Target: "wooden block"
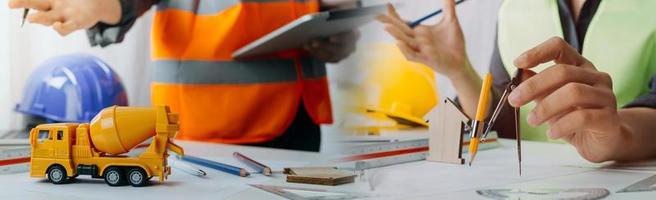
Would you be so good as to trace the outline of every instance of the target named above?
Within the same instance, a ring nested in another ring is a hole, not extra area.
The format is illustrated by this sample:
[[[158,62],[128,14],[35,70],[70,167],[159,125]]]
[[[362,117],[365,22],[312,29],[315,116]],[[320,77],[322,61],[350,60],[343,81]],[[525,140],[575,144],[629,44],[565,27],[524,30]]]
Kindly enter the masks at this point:
[[[356,176],[354,173],[338,169],[334,167],[301,167],[297,168],[285,168],[283,173],[287,174],[287,182],[298,183],[312,184],[323,185],[328,185],[332,186],[337,185],[354,182]]]
[[[430,112],[427,117],[429,121],[429,155],[426,160],[431,161],[458,164],[464,164],[464,160],[462,157],[462,153],[463,131],[465,124],[469,123],[470,119],[449,99],[444,99],[437,107]]]

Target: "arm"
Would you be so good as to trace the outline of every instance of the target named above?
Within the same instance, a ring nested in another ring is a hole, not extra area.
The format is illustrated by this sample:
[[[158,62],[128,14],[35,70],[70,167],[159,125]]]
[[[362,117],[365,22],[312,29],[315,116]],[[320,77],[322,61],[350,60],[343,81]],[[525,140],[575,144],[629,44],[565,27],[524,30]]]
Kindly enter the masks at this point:
[[[453,85],[456,91],[460,105],[464,113],[471,118],[475,117],[477,110],[478,100],[480,93],[482,82],[481,78],[474,69],[469,63],[468,60],[465,68],[464,66],[462,72],[453,75],[447,76]],[[489,107],[489,110],[493,109],[493,106]],[[490,104],[494,105],[491,100]]]
[[[619,118],[623,127],[624,135],[626,135],[625,140],[619,142],[621,148],[616,149],[615,155],[611,157],[612,160],[623,161],[631,161],[648,159],[656,157],[656,145],[653,144],[656,142],[656,134],[654,134],[654,130],[656,130],[656,123],[654,123],[654,119],[656,119],[656,109],[644,107],[636,107],[634,108],[625,108],[618,111]]]
[[[138,18],[148,11],[151,7],[159,2],[159,0],[119,0],[121,5],[120,20],[115,23],[111,23],[99,22],[94,26],[88,29],[87,30],[87,35],[92,46],[100,45],[101,47],[105,47],[111,44],[123,42],[124,37],[134,24]]]
[[[654,145],[654,141],[656,141],[656,135],[653,130],[656,130],[656,123],[653,123],[653,119],[656,119],[656,75],[652,75],[651,83],[649,86],[650,92],[639,97],[635,100],[619,110],[619,115],[622,122],[631,136],[626,145],[622,145],[629,148],[622,148],[617,157],[624,158],[623,160],[637,160],[656,157],[656,145]]]

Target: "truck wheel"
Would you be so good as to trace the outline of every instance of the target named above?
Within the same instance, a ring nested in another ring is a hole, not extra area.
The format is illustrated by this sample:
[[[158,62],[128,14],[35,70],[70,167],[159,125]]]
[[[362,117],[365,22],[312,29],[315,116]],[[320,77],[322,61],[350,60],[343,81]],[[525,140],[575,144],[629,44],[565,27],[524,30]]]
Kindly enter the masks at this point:
[[[110,167],[105,170],[105,171],[103,176],[106,183],[111,186],[121,186],[126,185],[126,180],[125,175],[121,169],[117,167]]]
[[[128,173],[128,180],[131,185],[135,187],[139,187],[146,186],[148,182],[148,178],[146,173],[143,169],[139,168],[131,168]]]
[[[62,184],[66,182],[67,178],[67,173],[65,169],[61,166],[59,165],[54,165],[48,169],[47,176],[48,174],[48,180],[54,184]]]

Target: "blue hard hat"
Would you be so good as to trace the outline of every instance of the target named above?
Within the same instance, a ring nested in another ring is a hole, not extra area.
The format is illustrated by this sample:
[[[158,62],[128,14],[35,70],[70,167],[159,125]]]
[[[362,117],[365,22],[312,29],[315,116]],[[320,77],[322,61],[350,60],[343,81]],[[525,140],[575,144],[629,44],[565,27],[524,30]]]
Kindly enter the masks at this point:
[[[88,122],[99,112],[104,108],[114,105],[127,106],[127,96],[121,81],[117,74],[105,63],[98,58],[88,54],[72,54],[55,57],[44,62],[31,75],[24,90],[22,101],[16,105],[16,111],[23,113],[42,117],[51,122],[76,122],[81,123]]]

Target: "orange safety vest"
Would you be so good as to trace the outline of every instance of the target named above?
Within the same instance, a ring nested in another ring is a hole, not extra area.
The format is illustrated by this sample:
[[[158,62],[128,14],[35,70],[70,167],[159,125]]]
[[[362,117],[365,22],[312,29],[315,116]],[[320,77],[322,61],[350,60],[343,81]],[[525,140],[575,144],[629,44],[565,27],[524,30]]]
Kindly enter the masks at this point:
[[[180,114],[180,132],[177,138],[184,139],[228,143],[256,143],[270,141],[284,132],[294,120],[302,98],[306,110],[316,124],[332,123],[331,106],[326,75],[325,64],[303,55],[301,51],[294,50],[277,53],[266,58],[244,61],[234,61],[231,54],[241,47],[306,14],[318,12],[320,3],[316,0],[163,0],[158,3],[153,25],[152,36],[154,67],[154,80],[151,86],[153,105],[169,105],[173,111]]]

